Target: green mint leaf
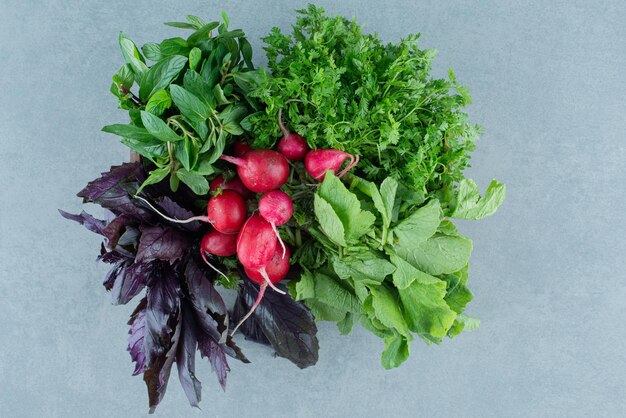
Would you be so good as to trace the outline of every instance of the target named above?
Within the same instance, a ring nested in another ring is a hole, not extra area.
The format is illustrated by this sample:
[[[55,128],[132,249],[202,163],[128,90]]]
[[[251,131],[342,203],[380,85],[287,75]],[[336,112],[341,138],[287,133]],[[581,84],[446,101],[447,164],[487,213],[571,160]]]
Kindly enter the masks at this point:
[[[218,105],[224,105],[232,103],[225,97],[225,96],[221,86],[218,84],[216,84],[213,89],[213,94],[215,97]]]
[[[193,30],[197,29],[196,26],[186,22],[165,22],[164,24],[167,26],[178,28],[187,29],[193,29]]]
[[[172,101],[171,97],[167,91],[162,89],[163,90],[158,90],[151,96],[146,105],[146,111],[155,115],[159,116],[171,107]]]
[[[147,131],[155,137],[165,142],[174,142],[181,141],[183,138],[180,136],[173,130],[159,117],[151,113],[145,111],[141,111],[141,120]]]
[[[192,156],[191,142],[186,137],[185,140],[177,143],[174,150],[174,154],[176,158],[183,166],[187,171],[190,171],[192,166],[192,161],[193,157]]]
[[[143,58],[133,41],[124,34],[120,32],[119,39],[119,43],[122,54],[125,61],[131,68],[134,73],[137,80],[141,80],[143,76],[148,70]]]
[[[144,128],[129,124],[115,124],[111,125],[108,125],[102,128],[103,132],[109,133],[120,136],[126,138],[131,139],[142,142],[151,141],[154,139],[154,136]]]
[[[148,177],[142,184],[136,192],[137,196],[143,189],[145,187],[149,185],[158,183],[165,179],[170,172],[170,166],[164,166],[166,167],[159,168],[152,171]]]
[[[205,177],[195,172],[191,172],[183,168],[176,171],[177,177],[193,191],[196,195],[203,196],[209,193],[209,184]]]
[[[428,334],[433,337],[438,338],[443,338],[451,327],[457,315],[454,311],[450,309],[444,299],[446,292],[446,283],[442,281],[430,284],[426,284],[414,281],[408,288],[398,290],[405,314],[408,325],[411,330],[419,334]]]
[[[239,41],[239,48],[242,54],[242,56],[246,65],[248,69],[254,69],[254,66],[252,60],[252,56],[253,52],[252,47],[249,41],[245,38],[240,38]]]
[[[199,160],[197,164],[194,168],[194,172],[195,172],[201,175],[206,176],[216,173],[217,170],[213,167],[212,163],[211,163],[206,160],[202,159],[203,160]]]
[[[451,236],[440,234],[435,234],[434,236],[423,242],[417,245],[398,245],[395,247],[397,255],[418,269],[432,275],[436,275],[452,273],[461,269],[468,263],[472,250],[472,241],[468,238],[461,236]]]
[[[506,186],[493,179],[482,198],[479,193],[478,187],[474,181],[470,179],[465,179],[460,182],[455,207],[449,217],[461,219],[476,220],[484,218],[493,214],[504,201],[506,192]]]
[[[442,211],[438,200],[432,199],[424,206],[415,211],[411,215],[400,222],[392,231],[397,239],[397,245],[405,247],[413,247],[421,242],[425,241],[435,233],[441,221]]]
[[[343,247],[347,246],[344,236],[344,227],[342,222],[331,205],[317,194],[314,194],[314,209],[317,221],[318,221],[322,230],[330,240]]]
[[[145,57],[150,60],[155,62],[160,60],[162,58],[159,44],[151,42],[152,43],[147,43],[143,45],[141,49]]]
[[[211,22],[199,28],[187,38],[187,42],[191,45],[196,45],[202,40],[209,38],[209,33],[213,30],[219,26],[219,22]]]
[[[139,97],[145,101],[156,91],[167,88],[185,66],[187,62],[187,57],[176,55],[165,58],[158,62],[146,72],[141,81],[139,93]]]
[[[195,71],[199,62],[201,61],[202,57],[202,52],[199,48],[195,47],[193,48],[192,48],[189,54],[189,63],[190,69]]]
[[[178,85],[172,84],[170,87],[170,93],[174,102],[182,114],[192,122],[204,122],[211,114],[211,108],[197,97]]]
[[[394,291],[384,286],[375,286],[370,288],[373,309],[376,317],[382,324],[389,328],[393,328],[399,333],[409,339],[411,338],[410,332],[400,307],[398,294]]]
[[[439,279],[421,271],[406,261],[399,257],[394,253],[390,254],[391,261],[396,268],[393,274],[393,282],[396,288],[400,289],[404,289],[412,284],[416,280],[421,283],[426,284],[431,284],[439,282]]]
[[[113,94],[119,98],[123,98],[126,94],[121,88],[122,85],[128,89],[132,87],[134,83],[134,74],[130,65],[129,64],[125,64],[116,72],[112,78],[113,82],[110,89]]]
[[[398,367],[405,361],[407,360],[410,354],[410,350],[408,342],[406,338],[395,333],[393,336],[385,337],[384,340],[387,348],[383,352],[381,358],[382,366],[386,369],[390,369]]]
[[[208,105],[209,107],[214,108],[216,104],[216,101],[211,89],[210,85],[204,80],[200,74],[195,71],[190,69],[191,70],[186,71],[183,82],[183,85],[186,90],[194,95]]]
[[[343,224],[345,232],[345,236],[347,240],[356,240],[369,231],[372,227],[375,221],[375,216],[370,212],[361,210],[361,206],[357,197],[344,186],[340,179],[335,176],[332,172],[327,172],[325,176],[324,180],[318,190],[317,194],[331,206]]]
[[[174,38],[166,39],[159,45],[160,60],[165,58],[177,55],[185,57],[189,55],[191,48],[185,39],[178,37]]]
[[[187,15],[186,18],[189,23],[196,29],[199,29],[203,27],[203,26],[207,24],[200,18],[196,16],[192,15]]]

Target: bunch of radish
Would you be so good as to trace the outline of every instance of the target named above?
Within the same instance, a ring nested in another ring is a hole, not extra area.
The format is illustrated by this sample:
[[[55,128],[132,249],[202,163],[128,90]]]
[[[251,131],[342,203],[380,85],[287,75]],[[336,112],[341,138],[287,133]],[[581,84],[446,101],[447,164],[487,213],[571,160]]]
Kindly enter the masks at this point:
[[[206,264],[223,276],[228,277],[209,262],[210,256],[225,257],[236,256],[243,267],[248,279],[260,285],[258,297],[250,310],[233,330],[232,335],[254,311],[260,303],[268,286],[278,293],[286,293],[275,286],[289,273],[291,252],[281,239],[278,227],[287,223],[293,215],[293,204],[289,195],[280,189],[290,177],[290,163],[303,160],[306,171],[315,181],[322,181],[326,172],[330,170],[341,177],[358,163],[358,157],[336,149],[317,149],[311,150],[303,137],[286,129],[282,121],[282,111],[278,113],[278,123],[283,135],[274,150],[264,149],[253,149],[245,142],[237,142],[233,148],[235,156],[221,155],[221,159],[236,166],[237,175],[227,180],[221,174],[210,183],[211,196],[208,202],[206,215],[180,220],[165,216],[146,200],[137,196],[165,219],[177,223],[199,221],[211,224],[212,228],[205,233],[200,243],[200,253]],[[246,200],[256,198],[255,193],[261,194],[258,203],[258,212],[248,216]],[[341,170],[342,166],[347,159],[349,163]]]

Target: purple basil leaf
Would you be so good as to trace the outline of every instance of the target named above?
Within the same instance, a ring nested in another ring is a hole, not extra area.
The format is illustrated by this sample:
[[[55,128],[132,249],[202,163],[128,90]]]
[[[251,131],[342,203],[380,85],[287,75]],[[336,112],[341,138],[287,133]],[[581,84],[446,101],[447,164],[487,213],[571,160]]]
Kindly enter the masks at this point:
[[[177,309],[176,315],[172,319],[173,334],[171,335],[170,344],[165,353],[156,358],[152,366],[144,372],[144,381],[147,387],[149,400],[149,413],[153,413],[158,405],[164,397],[173,363],[176,358],[182,323],[180,309]],[[150,322],[148,318],[146,322]]]
[[[198,348],[203,358],[208,358],[221,386],[225,390],[227,374],[230,370],[223,347],[223,346],[216,342],[205,334],[199,337],[198,344]]]
[[[132,259],[136,256],[134,254],[119,246],[112,250],[108,251],[102,242],[101,247],[100,256],[97,258],[105,263],[114,264],[120,261]]]
[[[299,367],[304,368],[313,365],[317,362],[319,345],[316,335],[317,329],[312,314],[301,302],[296,302],[287,295],[281,295],[268,289],[264,297],[252,316],[257,322],[266,337],[279,356],[287,358]],[[238,296],[246,311],[252,306],[258,295],[259,288],[245,277],[240,288]],[[239,317],[232,316],[233,323],[239,322]]]
[[[172,263],[181,258],[189,243],[186,237],[176,229],[164,226],[144,226],[140,227],[141,235],[136,257],[137,262],[147,262],[155,260],[163,260]]]
[[[86,187],[76,195],[85,199],[85,201],[95,202],[110,190],[116,187],[122,182],[129,179],[136,180],[137,172],[142,168],[139,162],[133,163],[125,163],[119,166],[112,166],[108,172],[101,173],[101,177],[88,183]]]
[[[244,335],[246,339],[265,345],[270,345],[270,341],[265,336],[261,327],[253,316],[251,316],[239,327],[238,331]],[[235,301],[231,318],[234,322],[236,318],[243,318],[249,310],[249,306],[246,306],[242,297],[238,296]]]
[[[103,284],[107,291],[111,291],[115,284],[119,278],[124,276],[126,268],[131,262],[130,260],[123,258],[117,260],[114,265],[109,271],[106,275]]]
[[[118,240],[124,232],[127,225],[131,220],[129,216],[123,214],[116,217],[103,228],[102,229],[102,235],[104,235],[108,241],[108,247],[113,248],[118,245]]]
[[[144,372],[147,368],[144,346],[144,341],[146,329],[146,311],[147,301],[144,297],[140,302],[131,316],[131,318],[128,323],[131,326],[129,332],[130,336],[127,350],[129,351],[132,360],[135,364],[135,369],[132,375],[137,375]]]
[[[182,207],[177,203],[170,198],[165,196],[157,203],[167,215],[172,218],[182,220],[190,218],[196,215],[194,213]],[[190,231],[196,232],[201,229],[202,225],[199,221],[195,221],[184,224],[176,224],[179,226]]]
[[[134,182],[136,183],[142,174],[143,170],[140,163],[126,163],[119,166],[112,166],[109,172],[102,173],[101,177],[88,183],[88,185],[76,195],[83,198],[84,203],[90,202],[99,204],[103,207],[112,211],[117,214],[126,214],[135,218],[141,219],[145,219],[149,216],[149,212],[143,208],[135,204],[129,192],[125,187],[125,183]]]
[[[196,327],[194,315],[192,308],[186,303],[181,304],[182,314],[182,324],[181,335],[178,347],[176,360],[180,382],[191,406],[198,407],[201,400],[201,382],[195,377],[195,359],[197,346]]]
[[[155,262],[147,263],[139,263],[135,262],[125,267],[123,273],[118,276],[113,285],[111,291],[112,302],[114,305],[125,304],[141,292],[148,283],[155,268]]]
[[[189,298],[196,315],[198,326],[202,331],[202,333],[208,335],[216,341],[220,343],[225,343],[228,331],[228,313],[224,302],[221,296],[213,286],[206,275],[191,258],[186,266],[185,275]]]
[[[250,363],[250,362],[240,349],[235,343],[231,336],[228,334],[227,340],[225,344],[220,344],[226,354],[231,357],[239,360],[245,363]]]
[[[71,214],[59,209],[59,212],[64,218],[78,222],[90,231],[98,234],[103,235],[103,228],[105,228],[105,222],[101,220],[95,218],[91,215],[83,211],[78,215]]]
[[[139,242],[140,232],[138,228],[127,225],[125,231],[119,238],[117,244],[120,246],[131,246],[136,248]]]
[[[147,290],[146,296],[147,300],[146,331],[146,335],[144,341],[144,349],[148,368],[151,368],[158,358],[164,356],[171,344],[171,335],[174,330],[180,309],[179,289],[180,289],[179,279],[174,269],[170,266],[161,262],[156,268],[157,270],[150,281],[150,285]]]

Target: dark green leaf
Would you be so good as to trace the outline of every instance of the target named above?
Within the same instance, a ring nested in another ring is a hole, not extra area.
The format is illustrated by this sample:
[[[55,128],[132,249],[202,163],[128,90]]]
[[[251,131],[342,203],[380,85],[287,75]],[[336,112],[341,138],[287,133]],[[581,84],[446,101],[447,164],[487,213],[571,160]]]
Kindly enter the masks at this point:
[[[166,90],[157,90],[150,98],[146,106],[146,111],[158,116],[165,112],[165,110],[169,109],[172,103],[171,98]]]
[[[102,128],[102,131],[138,141],[150,141],[154,139],[153,135],[145,129],[140,127],[128,124],[115,124],[113,125],[108,125]]]
[[[202,52],[199,48],[195,47],[193,48],[192,48],[189,54],[189,61],[190,69],[195,70],[196,70],[198,64],[202,58]]]
[[[159,117],[151,113],[142,110],[141,115],[142,121],[146,129],[155,137],[163,141],[168,142],[174,142],[181,141],[183,138],[174,131]]]
[[[139,92],[140,97],[142,100],[146,100],[156,91],[167,88],[185,66],[187,62],[187,57],[175,55],[170,57],[165,58],[157,63],[149,69],[142,79]]]
[[[204,122],[211,114],[211,110],[208,105],[199,99],[194,95],[178,85],[170,85],[170,92],[174,102],[184,116],[194,122]]]
[[[179,169],[176,173],[177,177],[185,184],[196,194],[202,196],[206,195],[209,191],[209,184],[205,177],[195,172],[191,172],[184,169]]]

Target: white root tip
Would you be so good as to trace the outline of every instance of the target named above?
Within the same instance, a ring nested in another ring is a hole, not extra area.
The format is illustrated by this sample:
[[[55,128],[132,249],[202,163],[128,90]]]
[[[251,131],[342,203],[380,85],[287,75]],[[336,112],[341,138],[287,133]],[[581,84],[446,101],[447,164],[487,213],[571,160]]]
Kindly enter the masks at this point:
[[[255,302],[249,311],[239,322],[233,330],[230,335],[233,336],[239,328],[252,314],[260,303],[264,295],[267,285],[266,283],[263,283],[260,287],[259,293]]]
[[[221,275],[228,281],[230,280],[226,275],[210,263],[207,258],[204,251],[203,250],[199,250],[201,251],[201,255],[205,263],[211,268],[219,274]]]
[[[171,222],[176,223],[187,223],[195,221],[200,221],[210,223],[207,216],[196,216],[185,220],[181,220],[173,218],[167,216],[161,212],[156,208],[147,200],[140,196],[136,195],[134,197],[142,201],[146,204],[155,212],[165,219]]]
[[[265,283],[275,291],[280,294],[281,294],[285,295],[286,293],[275,286],[271,281],[265,270],[265,266],[259,270],[259,271],[265,281]]]
[[[286,254],[286,247],[274,223],[271,223],[272,228],[281,246],[283,251],[282,258],[284,258]]]
[[[350,162],[336,177],[340,178],[344,175],[356,165],[359,161],[359,156],[350,155]]]

